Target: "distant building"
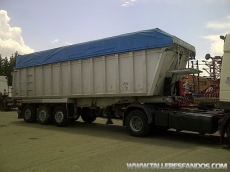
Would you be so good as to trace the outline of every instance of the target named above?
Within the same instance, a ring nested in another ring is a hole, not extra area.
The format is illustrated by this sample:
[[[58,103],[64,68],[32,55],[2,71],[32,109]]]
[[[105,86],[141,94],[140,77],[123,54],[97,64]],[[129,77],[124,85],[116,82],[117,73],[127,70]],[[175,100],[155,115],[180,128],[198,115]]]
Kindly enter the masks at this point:
[[[193,92],[199,92],[203,91],[211,86],[211,83],[209,78],[200,76],[198,79],[198,76],[194,75],[195,76],[191,75],[183,75],[182,80],[184,83],[187,82],[189,83],[190,91]]]

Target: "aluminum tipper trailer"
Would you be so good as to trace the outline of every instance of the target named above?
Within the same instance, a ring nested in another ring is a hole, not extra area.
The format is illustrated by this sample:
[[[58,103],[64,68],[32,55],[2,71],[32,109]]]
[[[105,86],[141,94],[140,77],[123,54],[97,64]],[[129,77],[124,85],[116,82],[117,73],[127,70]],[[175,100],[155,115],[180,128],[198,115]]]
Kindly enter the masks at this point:
[[[17,117],[22,118],[27,122],[35,122],[37,119],[40,124],[48,124],[52,119],[57,126],[66,126],[70,120],[74,120],[80,116],[85,122],[90,123],[96,119],[96,109],[100,107],[109,107],[114,104],[121,103],[131,103],[126,109],[123,118],[123,123],[131,134],[135,136],[144,136],[150,131],[150,125],[154,125],[167,128],[172,127],[182,130],[184,127],[176,128],[178,125],[176,121],[179,114],[173,111],[159,110],[159,106],[180,102],[178,98],[178,82],[181,78],[182,74],[199,72],[198,70],[185,68],[189,60],[195,58],[195,48],[184,41],[157,28],[157,29],[146,30],[88,42],[58,48],[30,54],[19,56],[16,61],[16,68],[13,75],[13,95],[14,99],[19,99],[23,102]],[[216,129],[216,121],[216,115],[208,115],[208,119],[204,118],[207,121],[215,121],[210,127],[199,126],[205,128],[199,133],[209,133]],[[186,120],[188,119],[182,115]]]

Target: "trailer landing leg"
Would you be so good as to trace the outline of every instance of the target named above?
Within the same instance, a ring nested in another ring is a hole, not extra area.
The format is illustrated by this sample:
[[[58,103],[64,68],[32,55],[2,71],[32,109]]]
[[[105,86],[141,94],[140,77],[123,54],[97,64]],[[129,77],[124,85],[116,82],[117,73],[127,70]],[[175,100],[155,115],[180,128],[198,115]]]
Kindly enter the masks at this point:
[[[111,106],[107,106],[106,109],[108,114],[107,117],[108,117],[107,120],[106,124],[113,124],[112,117],[112,107]]]

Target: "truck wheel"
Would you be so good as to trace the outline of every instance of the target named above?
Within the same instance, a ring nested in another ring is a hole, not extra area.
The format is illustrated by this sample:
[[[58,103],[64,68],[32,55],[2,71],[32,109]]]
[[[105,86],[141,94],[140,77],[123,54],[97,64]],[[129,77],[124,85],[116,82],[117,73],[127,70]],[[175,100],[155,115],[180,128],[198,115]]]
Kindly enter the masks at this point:
[[[140,137],[144,136],[148,134],[150,130],[150,123],[149,125],[147,117],[145,113],[139,110],[135,110],[133,111],[132,111],[127,115],[125,123],[126,123],[126,127],[129,133],[133,136],[140,136]]]
[[[37,108],[32,105],[29,105],[29,104],[25,106],[22,111],[22,115],[25,122],[30,123],[32,123],[36,121],[36,116],[37,118],[36,112],[37,110],[35,109]]]
[[[56,107],[54,110],[54,117],[53,115],[54,122],[58,127],[62,127],[67,126],[69,121],[68,122],[67,116],[67,112],[65,108],[63,107]]]
[[[88,109],[90,110],[85,110],[82,114],[81,116],[82,120],[86,123],[91,123],[95,121],[97,117],[96,112],[95,114],[95,110],[92,110]]]
[[[37,114],[38,122],[41,124],[45,125],[50,123],[51,121],[52,113],[52,109],[48,106],[40,106],[38,109]]]

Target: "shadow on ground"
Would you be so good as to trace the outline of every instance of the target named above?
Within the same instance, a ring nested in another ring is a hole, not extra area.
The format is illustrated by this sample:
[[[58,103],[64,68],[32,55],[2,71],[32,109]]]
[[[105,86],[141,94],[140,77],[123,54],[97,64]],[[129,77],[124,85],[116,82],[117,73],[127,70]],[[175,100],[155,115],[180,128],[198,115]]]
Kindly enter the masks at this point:
[[[205,135],[201,136],[196,133],[186,132],[178,132],[170,130],[162,132],[158,131],[152,131],[150,135],[143,138],[130,136],[125,127],[118,125],[108,125],[100,123],[94,122],[96,123],[88,124],[80,121],[76,121],[67,127],[57,127],[51,124],[49,125],[41,125],[38,123],[26,123],[22,120],[18,120],[20,121],[15,121],[11,122],[12,125],[16,125],[21,126],[28,128],[36,128],[41,130],[45,132],[50,131],[65,132],[71,134],[81,135],[86,135],[92,137],[92,139],[95,137],[112,139],[124,142],[131,142],[135,143],[136,142],[144,144],[149,144],[157,146],[164,146],[177,148],[182,149],[186,149],[199,146],[200,147],[209,147],[219,149],[223,146],[219,143],[220,139],[218,135]]]

